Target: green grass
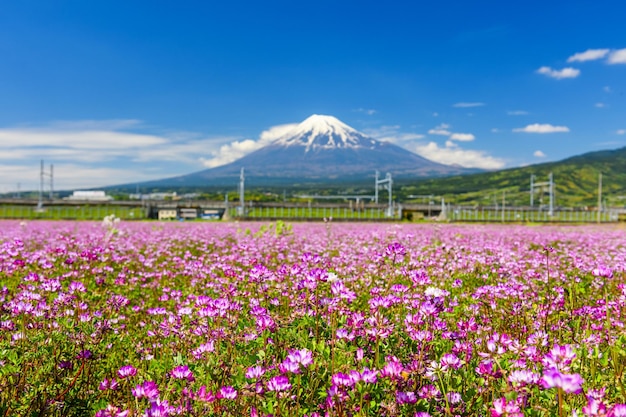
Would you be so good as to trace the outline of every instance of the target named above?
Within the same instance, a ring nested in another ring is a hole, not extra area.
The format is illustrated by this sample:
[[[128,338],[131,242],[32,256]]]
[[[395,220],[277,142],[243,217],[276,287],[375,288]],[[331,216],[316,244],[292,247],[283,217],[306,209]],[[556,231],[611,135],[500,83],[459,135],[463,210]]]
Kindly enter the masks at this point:
[[[122,220],[143,219],[145,218],[144,210],[140,207],[106,206],[58,206],[44,207],[42,211],[37,211],[36,206],[17,206],[5,205],[0,207],[0,218],[11,219],[44,219],[59,220],[63,219],[82,220],[101,220],[108,215],[114,215]]]

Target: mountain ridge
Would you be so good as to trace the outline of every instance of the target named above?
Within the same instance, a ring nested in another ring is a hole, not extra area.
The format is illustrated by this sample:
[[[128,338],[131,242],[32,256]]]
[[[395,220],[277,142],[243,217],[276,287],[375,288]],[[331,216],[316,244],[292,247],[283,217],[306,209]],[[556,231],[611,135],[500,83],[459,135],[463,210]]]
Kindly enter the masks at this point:
[[[312,115],[292,129],[262,148],[230,163],[180,176],[145,182],[138,185],[155,187],[196,186],[224,184],[231,184],[239,178],[241,168],[245,168],[247,176],[254,177],[257,183],[270,182],[290,183],[297,182],[316,182],[361,179],[374,176],[374,171],[389,172],[395,177],[424,177],[454,175],[477,172],[482,170],[442,164],[429,160],[389,142],[381,142],[364,134],[349,126],[332,116],[320,115]]]

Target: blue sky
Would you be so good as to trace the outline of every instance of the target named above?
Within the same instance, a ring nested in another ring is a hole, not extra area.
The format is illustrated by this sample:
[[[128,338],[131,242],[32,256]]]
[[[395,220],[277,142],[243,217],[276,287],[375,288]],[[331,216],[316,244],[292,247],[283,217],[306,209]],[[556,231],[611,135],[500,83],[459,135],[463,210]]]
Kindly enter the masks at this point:
[[[385,1],[155,1],[4,1],[0,15],[0,193],[37,188],[39,159],[55,165],[56,188],[67,189],[146,180],[193,172],[233,160],[267,143],[287,127],[314,114],[329,114],[376,138],[391,141],[439,162],[495,169],[561,159],[578,153],[626,146],[626,4],[622,1]]]

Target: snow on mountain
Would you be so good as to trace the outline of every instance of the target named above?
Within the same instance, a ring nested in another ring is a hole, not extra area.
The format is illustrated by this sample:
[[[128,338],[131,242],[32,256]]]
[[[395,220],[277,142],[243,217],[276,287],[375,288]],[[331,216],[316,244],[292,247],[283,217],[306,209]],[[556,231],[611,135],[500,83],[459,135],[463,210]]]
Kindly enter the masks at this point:
[[[271,145],[276,145],[288,147],[297,145],[305,147],[305,153],[311,150],[340,148],[347,149],[352,149],[367,148],[374,149],[379,143],[373,139],[369,138],[332,116],[314,114],[305,120],[293,129],[274,141]]]
[[[442,176],[470,173],[478,170],[442,164],[429,160],[392,143],[380,142],[361,133],[332,116],[312,115],[294,128],[267,145],[231,163],[178,177],[152,182],[151,185],[165,185],[188,186],[229,183],[238,178],[241,168],[245,168],[246,175],[258,184],[295,183],[359,180],[373,177],[375,171],[390,172],[394,177],[407,178]]]

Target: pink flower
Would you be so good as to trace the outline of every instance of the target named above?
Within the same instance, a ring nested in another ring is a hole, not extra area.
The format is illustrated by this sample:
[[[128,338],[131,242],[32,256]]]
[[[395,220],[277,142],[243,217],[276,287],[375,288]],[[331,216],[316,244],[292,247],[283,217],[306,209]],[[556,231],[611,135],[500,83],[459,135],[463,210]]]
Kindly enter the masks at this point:
[[[200,387],[196,393],[198,401],[207,402],[212,402],[216,400],[216,396],[211,391],[206,389],[206,385],[205,387],[204,385]]]
[[[140,398],[156,399],[159,395],[158,385],[152,381],[144,381],[142,384],[138,385],[134,388],[131,391],[134,397],[139,399]]]
[[[245,376],[249,379],[258,379],[262,377],[264,375],[265,371],[261,366],[255,366],[247,369]]]
[[[190,382],[193,382],[195,379],[192,372],[189,369],[186,365],[182,365],[173,369],[171,372],[172,377],[178,379],[185,379]]]
[[[278,375],[270,379],[267,385],[267,389],[270,391],[280,392],[283,391],[287,391],[291,389],[291,385],[287,376],[282,375]]]
[[[225,386],[219,389],[218,398],[222,398],[226,399],[233,400],[237,397],[237,391],[231,386]]]
[[[551,369],[545,370],[541,378],[540,383],[546,389],[557,387],[555,388],[560,388],[567,393],[573,393],[577,394],[582,392],[582,388],[583,378],[578,374],[563,374],[556,369],[550,368]]]
[[[506,398],[502,397],[493,401],[493,407],[489,410],[492,417],[499,417],[503,416],[512,417],[523,417],[523,414],[520,409],[518,405],[513,402],[507,402]]]
[[[122,366],[118,371],[118,376],[123,379],[128,377],[135,376],[137,373],[137,369],[135,368],[131,365],[125,365],[127,366]]]
[[[608,417],[626,417],[626,404],[617,404],[612,407],[607,416]]]

